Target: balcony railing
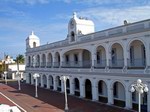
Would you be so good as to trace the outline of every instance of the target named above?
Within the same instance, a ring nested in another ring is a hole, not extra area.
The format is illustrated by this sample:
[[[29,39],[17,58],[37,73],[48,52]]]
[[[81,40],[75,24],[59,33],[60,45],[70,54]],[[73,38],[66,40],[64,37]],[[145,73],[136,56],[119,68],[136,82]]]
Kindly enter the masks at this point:
[[[59,68],[60,66],[60,62],[54,62],[53,65],[54,68]]]
[[[41,62],[41,66],[42,68],[46,67],[46,62]]]
[[[91,66],[91,61],[89,60],[85,60],[87,61],[72,61],[66,62],[62,62],[62,67],[69,68],[83,68],[81,67],[86,68],[90,68]]]
[[[26,67],[30,67],[30,65],[32,64],[28,63],[27,62]]]
[[[146,66],[146,60],[141,58],[137,58],[139,59],[128,59],[128,67],[142,67],[142,68]]]
[[[90,68],[92,65],[92,64],[91,60],[84,60],[83,63],[82,67],[86,68]]]
[[[109,60],[109,66],[112,68],[123,68],[124,64],[124,59],[117,59],[115,60]]]
[[[51,68],[52,66],[52,62],[47,62],[47,68]]]
[[[90,60],[87,60],[83,61],[77,61],[61,62],[63,63],[59,62],[47,62],[47,66],[46,63],[42,62],[40,63],[36,62],[38,63],[31,63],[29,67],[29,65],[28,62],[26,67],[28,67],[33,68],[31,67],[37,68],[42,67],[40,68],[45,68],[45,67],[49,68],[53,67],[55,68],[59,68],[61,64],[62,69],[63,68],[91,68],[92,64],[92,61]],[[132,60],[134,59],[130,60],[128,58],[127,63],[127,68],[145,68],[146,66],[146,60],[141,58],[142,59],[136,59]],[[117,59],[115,60],[109,60],[109,67],[112,68],[123,68],[124,66],[124,59]],[[106,61],[105,59],[103,60],[95,60],[94,63],[94,67],[97,68],[105,68],[106,66]]]
[[[102,60],[95,60],[94,63],[94,67],[97,68],[104,68],[106,65],[106,59]]]
[[[38,61],[36,64],[35,62],[35,67],[38,68],[40,67],[40,63]]]
[[[67,62],[62,62],[62,67],[69,68],[78,68],[82,67],[82,62],[80,61],[71,61]]]

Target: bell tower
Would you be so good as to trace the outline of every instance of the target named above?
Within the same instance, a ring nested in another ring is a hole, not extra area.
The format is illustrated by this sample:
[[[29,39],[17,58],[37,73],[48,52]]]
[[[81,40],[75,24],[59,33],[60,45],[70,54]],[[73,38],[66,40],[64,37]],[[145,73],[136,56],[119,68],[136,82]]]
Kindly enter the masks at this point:
[[[31,33],[26,40],[26,49],[33,48],[40,46],[40,39],[35,35],[33,31]]]
[[[91,33],[92,33],[96,30],[94,30],[94,25],[93,21],[86,19],[88,18],[79,17],[78,19],[76,12],[75,13],[74,11],[73,16],[70,20],[68,26],[68,32],[69,42],[72,43],[76,42],[77,41],[79,36],[85,35]]]

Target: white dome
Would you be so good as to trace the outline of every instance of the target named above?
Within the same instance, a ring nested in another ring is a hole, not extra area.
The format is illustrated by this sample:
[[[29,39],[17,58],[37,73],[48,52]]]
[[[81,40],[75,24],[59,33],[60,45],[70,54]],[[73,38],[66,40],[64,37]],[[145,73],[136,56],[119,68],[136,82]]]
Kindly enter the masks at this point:
[[[29,36],[28,39],[38,39],[40,38],[36,36],[33,31],[32,32]]]

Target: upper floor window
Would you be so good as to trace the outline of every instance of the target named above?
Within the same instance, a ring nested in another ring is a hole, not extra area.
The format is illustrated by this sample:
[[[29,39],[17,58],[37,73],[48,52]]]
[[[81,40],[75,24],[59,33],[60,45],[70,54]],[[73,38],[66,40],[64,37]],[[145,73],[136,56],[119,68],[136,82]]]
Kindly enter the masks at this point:
[[[71,32],[71,42],[75,41],[75,36],[74,32]]]
[[[69,55],[66,55],[66,61],[68,64],[69,60]]]
[[[33,47],[36,47],[36,42],[33,42]]]
[[[77,65],[78,62],[78,54],[74,54],[74,60]]]

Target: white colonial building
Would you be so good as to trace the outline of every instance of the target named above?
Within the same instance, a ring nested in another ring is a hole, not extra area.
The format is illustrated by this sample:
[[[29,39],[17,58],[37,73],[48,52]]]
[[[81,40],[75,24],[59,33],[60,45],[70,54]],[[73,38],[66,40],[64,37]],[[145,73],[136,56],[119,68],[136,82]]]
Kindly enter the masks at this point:
[[[71,95],[75,95],[81,98],[85,98],[101,102],[112,105],[123,107],[127,109],[133,109],[137,110],[138,106],[138,95],[136,92],[132,93],[130,92],[131,84],[135,83],[136,80],[140,78],[144,83],[148,85],[149,91],[150,89],[150,19],[133,23],[125,23],[124,25],[97,32],[94,31],[94,24],[92,21],[85,18],[78,18],[75,12],[68,25],[68,34],[66,39],[61,41],[48,44],[44,45],[40,45],[40,40],[33,32],[26,40],[26,74],[27,72],[26,82],[30,84],[34,84],[35,82],[33,76],[34,73],[39,73],[38,83],[40,87],[54,90],[64,92],[63,81],[60,80],[61,75],[65,75],[70,76],[70,79],[67,79],[67,92]],[[146,112],[150,112],[150,90],[148,93],[142,94],[142,110]]]

